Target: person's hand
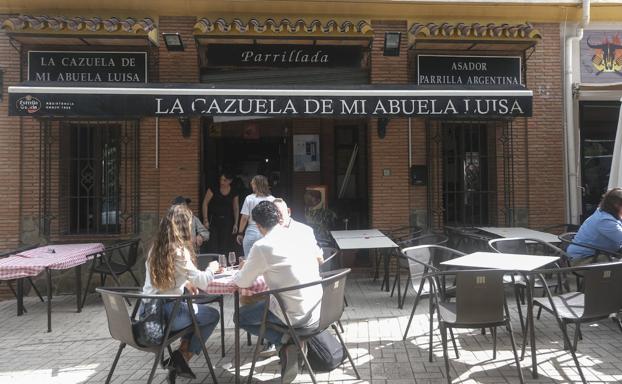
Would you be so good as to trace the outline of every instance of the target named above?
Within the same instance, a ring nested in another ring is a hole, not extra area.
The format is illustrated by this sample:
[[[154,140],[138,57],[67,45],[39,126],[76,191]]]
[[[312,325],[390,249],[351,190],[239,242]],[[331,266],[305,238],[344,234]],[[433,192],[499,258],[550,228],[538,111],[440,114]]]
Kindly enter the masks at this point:
[[[242,257],[240,257],[239,260],[239,269],[241,270],[243,267],[245,263],[245,259]]]
[[[238,234],[236,237],[236,242],[240,245],[241,245],[243,240],[243,236],[242,234]]]
[[[206,218],[203,222],[203,225],[207,228],[205,229],[209,229],[209,222]]]
[[[232,234],[234,235],[238,232],[238,228],[237,225],[234,224],[232,230]]]
[[[203,243],[204,240],[202,236],[201,235],[197,235],[195,241],[197,247],[200,247]]]
[[[199,293],[199,289],[191,283],[192,282],[187,281],[184,286],[184,287],[190,294],[195,295]]]
[[[215,261],[210,262],[208,266],[208,269],[212,271],[214,274],[218,273],[222,273],[223,269],[223,268],[220,267],[219,262],[214,260]]]

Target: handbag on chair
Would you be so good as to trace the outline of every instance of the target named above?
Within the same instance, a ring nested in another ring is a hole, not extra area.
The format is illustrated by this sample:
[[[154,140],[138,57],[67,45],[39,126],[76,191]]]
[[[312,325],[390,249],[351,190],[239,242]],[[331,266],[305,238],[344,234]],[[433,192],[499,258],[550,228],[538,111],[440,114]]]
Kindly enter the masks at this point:
[[[152,347],[161,345],[164,338],[165,317],[164,308],[164,301],[161,299],[146,299],[142,301],[142,309],[137,319],[132,321],[132,326],[136,341],[141,347]]]

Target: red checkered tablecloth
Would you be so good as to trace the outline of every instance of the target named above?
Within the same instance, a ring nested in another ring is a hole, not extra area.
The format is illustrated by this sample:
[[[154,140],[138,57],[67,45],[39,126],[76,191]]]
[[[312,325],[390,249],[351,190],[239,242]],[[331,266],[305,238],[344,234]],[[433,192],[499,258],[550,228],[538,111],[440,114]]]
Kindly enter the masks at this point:
[[[57,270],[72,268],[86,263],[89,256],[103,252],[105,247],[100,243],[85,243],[83,244],[72,244],[52,245],[44,246],[26,251],[4,258],[0,258],[0,280],[8,280],[36,276],[41,273],[47,268]]]
[[[215,279],[209,283],[206,293],[211,294],[233,294],[237,289],[241,296],[251,296],[257,293],[263,292],[269,289],[264,280],[261,276],[256,279],[251,287],[245,288],[238,288],[235,284],[232,276],[228,276]]]

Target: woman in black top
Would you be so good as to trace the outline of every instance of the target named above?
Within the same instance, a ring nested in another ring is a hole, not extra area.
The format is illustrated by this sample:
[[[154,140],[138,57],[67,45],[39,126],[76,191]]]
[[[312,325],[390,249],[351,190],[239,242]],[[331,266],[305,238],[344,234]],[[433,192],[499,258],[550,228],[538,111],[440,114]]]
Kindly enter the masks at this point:
[[[210,187],[206,192],[202,207],[204,224],[210,231],[212,243],[212,249],[220,253],[226,253],[233,250],[233,235],[237,234],[237,225],[240,211],[239,204],[239,196],[232,186],[233,176],[227,172],[223,172],[220,176],[218,185],[214,187]]]

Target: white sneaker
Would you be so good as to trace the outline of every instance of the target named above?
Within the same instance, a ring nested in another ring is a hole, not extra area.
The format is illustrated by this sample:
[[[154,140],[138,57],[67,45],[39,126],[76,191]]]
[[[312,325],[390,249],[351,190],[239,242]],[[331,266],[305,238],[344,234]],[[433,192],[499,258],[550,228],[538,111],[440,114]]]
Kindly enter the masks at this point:
[[[270,357],[277,355],[278,352],[276,348],[272,343],[269,343],[264,346],[263,350],[259,352],[259,357],[265,358]]]

